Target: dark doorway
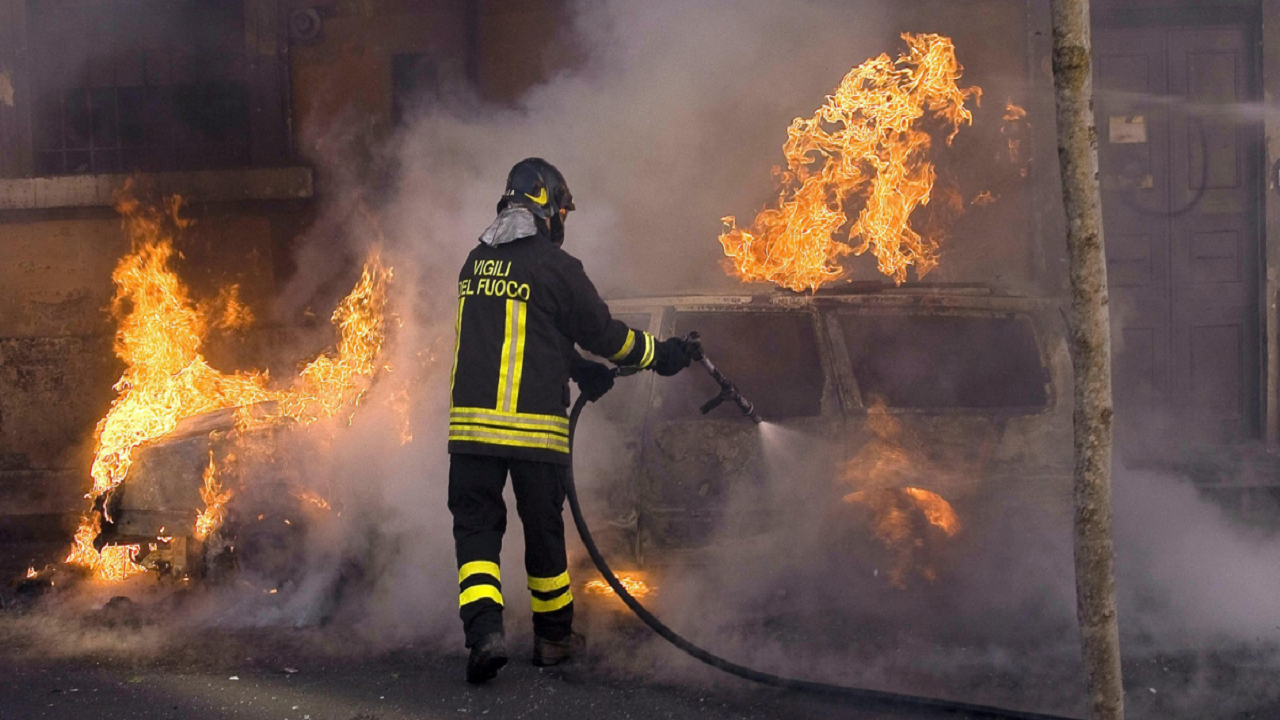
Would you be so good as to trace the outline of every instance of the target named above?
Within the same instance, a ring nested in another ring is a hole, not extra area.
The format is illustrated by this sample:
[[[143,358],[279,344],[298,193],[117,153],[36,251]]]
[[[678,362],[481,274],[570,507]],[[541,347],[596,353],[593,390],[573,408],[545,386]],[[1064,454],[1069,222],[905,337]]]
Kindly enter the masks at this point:
[[[1166,441],[1220,442],[1257,437],[1259,425],[1259,271],[1261,248],[1256,202],[1261,134],[1247,110],[1256,93],[1256,71],[1247,27],[1108,29],[1095,32],[1097,115],[1114,348],[1114,386],[1119,419],[1157,429]]]

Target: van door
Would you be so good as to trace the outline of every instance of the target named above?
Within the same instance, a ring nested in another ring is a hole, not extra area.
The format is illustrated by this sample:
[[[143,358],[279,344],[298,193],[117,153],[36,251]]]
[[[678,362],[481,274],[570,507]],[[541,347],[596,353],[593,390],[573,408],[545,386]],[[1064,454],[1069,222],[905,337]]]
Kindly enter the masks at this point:
[[[794,438],[821,439],[825,447],[839,434],[841,419],[827,342],[819,331],[817,314],[809,307],[748,306],[688,306],[669,309],[663,322],[663,338],[698,331],[706,354],[754,405],[770,429],[752,423],[731,403],[723,403],[704,414],[700,411],[721,389],[698,364],[672,378],[656,378],[642,458],[640,511],[642,562],[675,562],[673,555],[707,546],[715,541],[769,532],[769,505],[776,494],[796,490],[778,482],[779,475],[769,462],[796,462],[766,454],[766,433],[787,433]],[[806,461],[821,463],[819,458],[807,456]]]
[[[1054,479],[1064,459],[1060,449],[1070,449],[1069,436],[1060,436],[1065,411],[1057,412],[1046,355],[1031,318],[1021,314],[963,309],[849,308],[832,312],[830,327],[834,341],[843,344],[855,384],[858,407],[850,409],[848,441],[850,460],[842,475],[850,492],[917,487],[937,494],[950,502],[972,498],[990,486],[995,493],[1009,493],[1008,483],[1016,484],[1018,492],[1031,492],[1041,477]]]

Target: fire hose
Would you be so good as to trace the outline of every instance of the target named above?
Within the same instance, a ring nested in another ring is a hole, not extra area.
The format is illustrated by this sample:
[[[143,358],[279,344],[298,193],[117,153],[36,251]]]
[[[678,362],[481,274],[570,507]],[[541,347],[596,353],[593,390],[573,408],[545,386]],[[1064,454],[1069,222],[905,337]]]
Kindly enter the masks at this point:
[[[785,690],[818,694],[858,701],[881,710],[932,710],[950,713],[965,713],[972,717],[1012,720],[1074,720],[1065,717],[941,699],[860,688],[790,678],[750,668],[722,658],[694,644],[668,627],[641,604],[618,579],[595,543],[580,506],[571,465],[565,476],[564,487],[577,531],[595,566],[603,578],[629,609],[653,631],[679,649],[701,662],[742,679]],[[724,401],[733,402],[748,417],[757,423],[762,421],[753,406],[701,351],[696,333],[687,338],[696,349],[695,359],[721,387],[721,394],[704,405],[701,411],[704,415]],[[571,452],[579,418],[588,400],[585,395],[579,395],[570,414],[569,437]],[[615,369],[615,376],[630,375],[635,370]]]

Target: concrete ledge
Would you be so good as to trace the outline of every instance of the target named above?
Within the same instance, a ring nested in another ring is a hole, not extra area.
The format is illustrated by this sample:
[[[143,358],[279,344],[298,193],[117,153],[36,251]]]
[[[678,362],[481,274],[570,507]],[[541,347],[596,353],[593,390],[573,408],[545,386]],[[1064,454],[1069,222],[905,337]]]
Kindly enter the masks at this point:
[[[257,200],[286,200],[307,199],[313,197],[313,175],[310,167],[295,167],[160,173],[145,174],[163,194],[178,194],[195,201],[206,202],[227,202]],[[0,211],[109,206],[114,205],[114,194],[132,174],[102,174],[12,179],[0,179]]]

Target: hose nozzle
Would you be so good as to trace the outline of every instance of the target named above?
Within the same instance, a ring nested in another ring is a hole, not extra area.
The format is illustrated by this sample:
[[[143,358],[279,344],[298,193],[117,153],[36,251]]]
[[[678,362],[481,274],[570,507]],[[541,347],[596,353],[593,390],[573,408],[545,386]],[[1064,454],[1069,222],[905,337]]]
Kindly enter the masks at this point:
[[[701,414],[705,415],[726,401],[732,402],[741,410],[743,414],[757,424],[763,423],[763,419],[756,411],[753,403],[744,397],[733,382],[717,369],[710,359],[706,357],[702,350],[698,333],[693,331],[683,339],[689,344],[693,358],[702,366],[721,388],[720,394],[706,402],[700,409]]]

